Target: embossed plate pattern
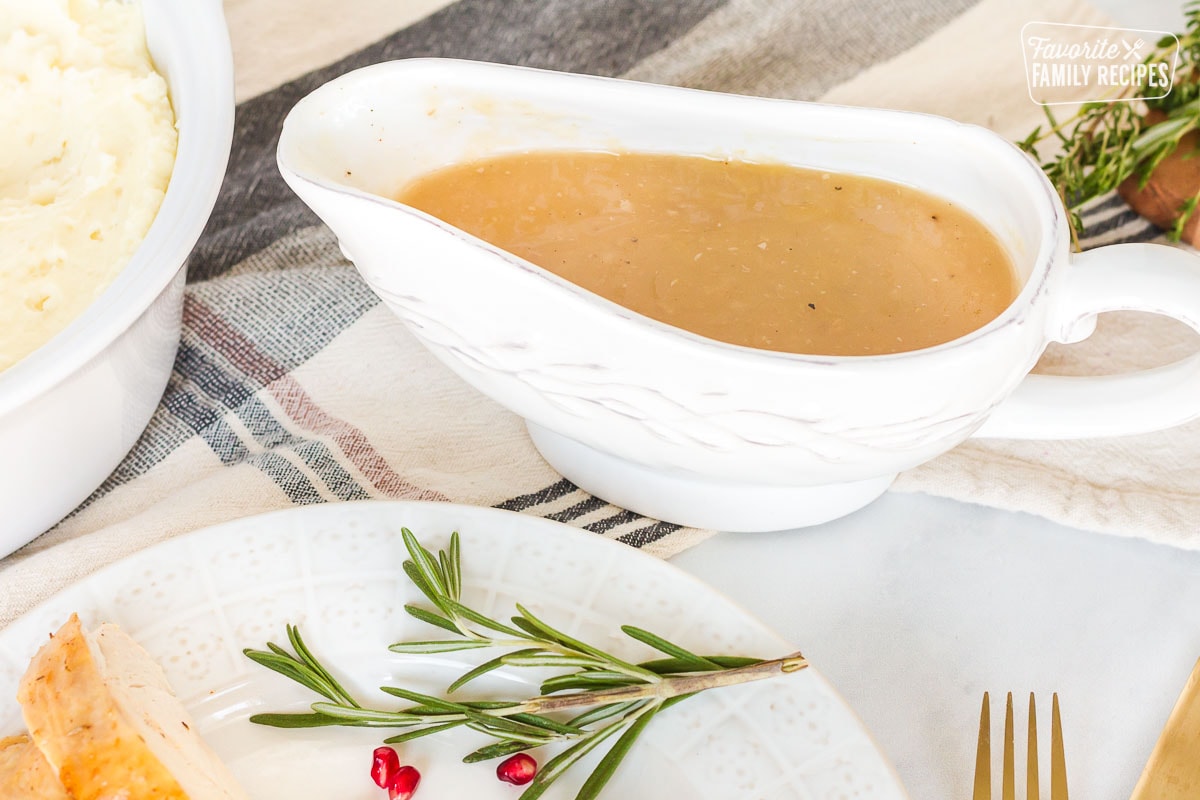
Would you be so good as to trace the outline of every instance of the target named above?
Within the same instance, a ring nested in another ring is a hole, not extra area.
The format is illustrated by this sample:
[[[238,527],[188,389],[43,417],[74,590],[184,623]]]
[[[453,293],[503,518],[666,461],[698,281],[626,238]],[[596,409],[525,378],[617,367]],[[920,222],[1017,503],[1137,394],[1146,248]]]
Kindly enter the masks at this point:
[[[653,656],[619,632],[620,624],[635,623],[700,652],[779,656],[795,649],[729,601],[672,566],[631,548],[554,522],[508,512],[438,503],[368,502],[314,506],[243,519],[176,538],[96,572],[0,632],[0,693],[10,699],[33,651],[74,610],[89,624],[114,620],[141,642],[160,663],[206,737],[256,800],[378,800],[385,795],[368,779],[370,751],[385,733],[345,728],[279,732],[246,722],[259,710],[302,710],[310,697],[302,690],[246,660],[241,649],[285,640],[284,625],[298,623],[311,648],[355,690],[374,702],[388,702],[375,687],[389,683],[437,693],[479,657],[479,652],[416,658],[388,654],[388,643],[438,634],[404,614],[403,604],[422,601],[403,574],[400,527],[409,527],[432,549],[443,546],[454,529],[463,537],[464,601],[504,619],[518,600],[568,632],[636,660]],[[698,695],[657,717],[604,793],[611,798],[757,798],[761,800],[900,799],[905,792],[857,719],[821,676],[811,668],[795,675]],[[403,759],[423,771],[419,800],[462,797],[515,799],[519,791],[495,780],[491,764],[461,765],[459,758],[484,741],[472,732],[453,732],[403,745]],[[530,676],[505,672],[474,688],[473,693],[512,697],[536,693]],[[586,763],[559,781],[546,798],[571,798],[586,774]],[[0,735],[21,730],[20,708],[11,699],[0,705]]]

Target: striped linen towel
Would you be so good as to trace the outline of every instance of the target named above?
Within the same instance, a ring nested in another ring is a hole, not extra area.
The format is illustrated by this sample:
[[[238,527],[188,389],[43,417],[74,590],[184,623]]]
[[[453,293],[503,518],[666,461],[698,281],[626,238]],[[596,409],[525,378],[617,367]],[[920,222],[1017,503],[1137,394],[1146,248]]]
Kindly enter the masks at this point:
[[[226,0],[239,78],[239,104],[231,165],[213,217],[190,262],[182,341],[172,379],[148,430],[118,469],[71,517],[0,564],[0,626],[66,584],[117,558],[179,533],[240,516],[300,504],[371,498],[449,500],[512,509],[570,523],[667,558],[712,534],[644,518],[588,495],[550,470],[530,444],[520,420],[465,385],[427,354],[380,304],[341,255],[331,234],[284,185],[273,162],[281,119],[296,101],[323,82],[356,67],[392,58],[442,56],[489,60],[745,93],[930,111],[991,127],[1009,137],[1023,136],[1041,117],[1026,93],[1017,31],[1031,19],[1105,25],[1106,19],[1077,0],[896,0],[885,5],[806,0],[423,0],[409,4],[374,0],[342,0],[335,25],[325,18],[332,4],[315,0]],[[1200,545],[1187,523],[1200,515],[1200,425],[1167,433],[1105,441],[1040,443],[973,441],[899,478],[895,490],[920,491],[1039,514],[1078,526],[1187,546]],[[1174,327],[1133,315],[1108,315],[1092,342],[1048,352],[1042,368],[1080,375],[1194,350],[1194,341]],[[1087,244],[1149,240],[1161,236],[1114,197],[1089,208]]]

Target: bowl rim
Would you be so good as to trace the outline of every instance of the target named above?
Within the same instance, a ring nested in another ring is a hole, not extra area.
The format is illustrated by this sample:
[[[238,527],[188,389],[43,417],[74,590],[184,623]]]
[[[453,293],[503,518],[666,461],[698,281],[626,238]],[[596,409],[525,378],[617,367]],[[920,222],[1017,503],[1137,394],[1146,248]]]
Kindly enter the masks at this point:
[[[0,373],[0,415],[34,401],[84,368],[130,328],[185,267],[189,255],[209,219],[225,174],[232,145],[235,100],[232,48],[220,0],[194,0],[183,5],[169,0],[141,0],[148,48],[156,68],[166,79],[179,137],[175,161],[164,199],[145,237],[118,276],[86,310],[52,338]]]

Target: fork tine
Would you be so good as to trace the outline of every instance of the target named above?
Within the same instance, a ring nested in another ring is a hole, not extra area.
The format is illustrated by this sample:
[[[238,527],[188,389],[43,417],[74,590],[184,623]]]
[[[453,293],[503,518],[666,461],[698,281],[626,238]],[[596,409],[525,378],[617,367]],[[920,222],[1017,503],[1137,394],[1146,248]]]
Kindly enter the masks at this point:
[[[1002,800],[1015,800],[1014,737],[1012,695],[1010,691],[1007,696],[1005,719],[1003,751],[1002,794]]]
[[[1027,800],[1040,800],[1038,759],[1036,715],[1034,693],[1030,692],[1028,718],[1027,769]]]
[[[1069,800],[1068,793],[1061,716],[1058,696],[1055,692],[1052,698],[1051,760],[1049,794],[1051,800]],[[991,800],[990,733],[990,717],[989,694],[985,691],[982,703],[977,748],[973,800]],[[1001,790],[1002,800],[1015,800],[1014,714],[1012,693],[1008,692],[1006,701],[1002,763]],[[1031,692],[1029,697],[1026,760],[1026,785],[1025,800],[1040,800],[1039,766],[1035,694]]]
[[[1067,782],[1065,760],[1058,695],[1053,694],[1052,710],[1051,755],[1051,800],[1068,800]]]
[[[990,719],[989,696],[986,691],[983,696],[980,719],[977,748],[973,800],[991,800],[990,745]]]

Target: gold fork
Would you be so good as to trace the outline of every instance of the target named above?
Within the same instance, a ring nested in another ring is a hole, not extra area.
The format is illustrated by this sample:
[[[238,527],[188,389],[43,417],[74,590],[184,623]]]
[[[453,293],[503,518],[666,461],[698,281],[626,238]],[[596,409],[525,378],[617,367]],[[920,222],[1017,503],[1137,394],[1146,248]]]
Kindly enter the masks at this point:
[[[977,749],[973,800],[992,800],[990,743],[991,735],[989,696],[985,691],[982,703]],[[1068,800],[1065,761],[1058,696],[1055,692],[1052,704],[1050,800]],[[1012,692],[1007,695],[1002,763],[1002,800],[1015,800],[1015,783],[1013,709]],[[1026,800],[1040,800],[1035,699],[1032,692],[1029,699],[1026,768]]]

